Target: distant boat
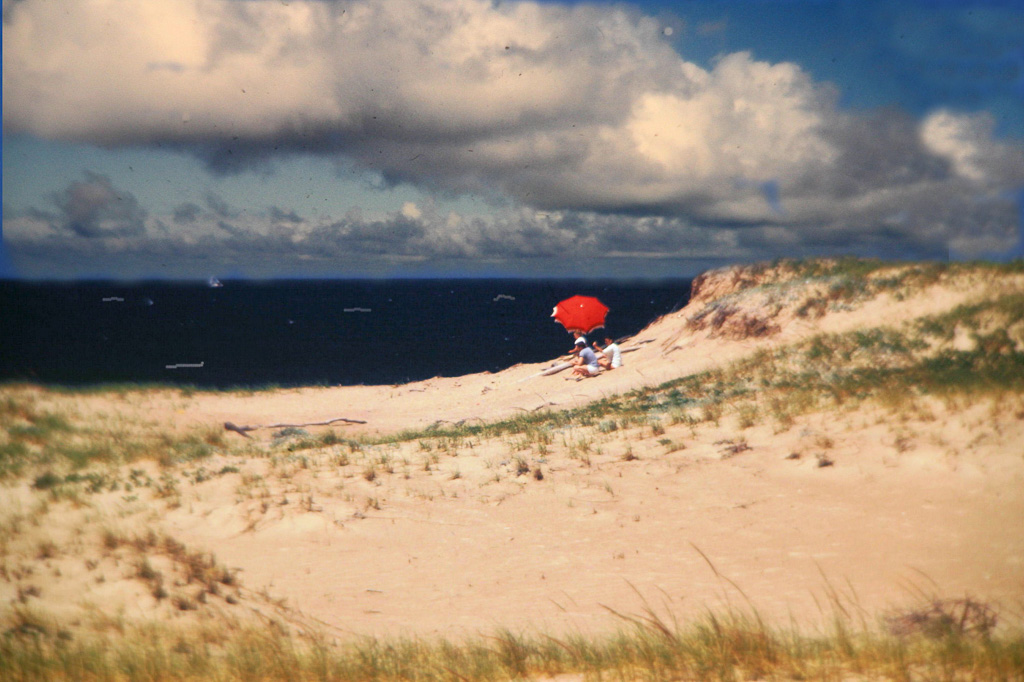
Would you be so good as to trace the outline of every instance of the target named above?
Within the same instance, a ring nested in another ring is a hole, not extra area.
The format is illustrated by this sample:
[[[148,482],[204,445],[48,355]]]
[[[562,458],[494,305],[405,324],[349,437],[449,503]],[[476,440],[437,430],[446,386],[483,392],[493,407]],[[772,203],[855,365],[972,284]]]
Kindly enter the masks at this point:
[[[219,288],[224,286],[216,277],[210,277],[208,281],[208,286],[212,288]]]

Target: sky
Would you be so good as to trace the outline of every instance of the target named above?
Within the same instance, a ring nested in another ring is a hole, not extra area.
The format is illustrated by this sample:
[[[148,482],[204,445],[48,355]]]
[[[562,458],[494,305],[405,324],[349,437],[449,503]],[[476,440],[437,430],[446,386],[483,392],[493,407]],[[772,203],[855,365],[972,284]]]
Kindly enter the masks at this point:
[[[688,277],[723,264],[793,257],[853,255],[899,259],[1006,259],[1024,256],[1024,10],[1017,1],[736,0],[616,3],[461,0],[3,0],[3,226],[0,278],[49,279],[103,278],[152,279],[315,277]]]

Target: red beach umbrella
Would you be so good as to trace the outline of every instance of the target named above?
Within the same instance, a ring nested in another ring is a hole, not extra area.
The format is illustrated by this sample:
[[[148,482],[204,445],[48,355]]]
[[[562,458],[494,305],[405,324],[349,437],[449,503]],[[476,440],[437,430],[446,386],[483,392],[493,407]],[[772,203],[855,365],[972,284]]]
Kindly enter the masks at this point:
[[[577,295],[560,302],[555,306],[552,316],[556,322],[561,324],[570,332],[578,331],[585,334],[604,326],[606,315],[609,309],[597,298]]]

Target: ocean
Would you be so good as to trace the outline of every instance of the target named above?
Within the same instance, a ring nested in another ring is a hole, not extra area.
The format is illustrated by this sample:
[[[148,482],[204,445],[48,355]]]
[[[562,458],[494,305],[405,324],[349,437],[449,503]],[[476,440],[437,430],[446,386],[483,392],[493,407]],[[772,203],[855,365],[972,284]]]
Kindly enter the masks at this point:
[[[391,384],[486,371],[498,371],[516,364],[551,360],[572,348],[572,338],[550,315],[559,300],[577,294],[596,296],[610,308],[606,328],[616,338],[635,334],[658,317],[683,307],[689,298],[690,280],[643,282],[592,282],[573,280],[226,280],[222,283],[120,282],[44,283],[0,280],[0,379],[80,387],[110,383],[156,383],[218,389],[277,386]]]

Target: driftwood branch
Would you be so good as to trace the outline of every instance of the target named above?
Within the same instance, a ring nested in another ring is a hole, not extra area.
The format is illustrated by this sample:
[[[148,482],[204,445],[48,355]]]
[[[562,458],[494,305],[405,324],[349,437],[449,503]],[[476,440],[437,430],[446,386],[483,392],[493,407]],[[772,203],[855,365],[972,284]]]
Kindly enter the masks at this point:
[[[536,373],[518,380],[519,383],[541,376],[550,376],[558,373],[573,366],[574,361],[564,361],[553,364],[547,368]],[[654,339],[640,341],[636,346],[620,349],[620,352],[624,354],[640,350],[640,346],[650,343],[654,341]]]
[[[342,417],[338,417],[330,420],[319,422],[296,424],[290,424],[284,423],[265,425],[246,425],[240,426],[230,422],[224,422],[224,429],[238,433],[244,437],[250,438],[247,432],[259,429],[272,428],[293,428],[311,426],[326,426],[338,422],[342,422],[354,424],[366,424],[366,421],[353,419]]]

